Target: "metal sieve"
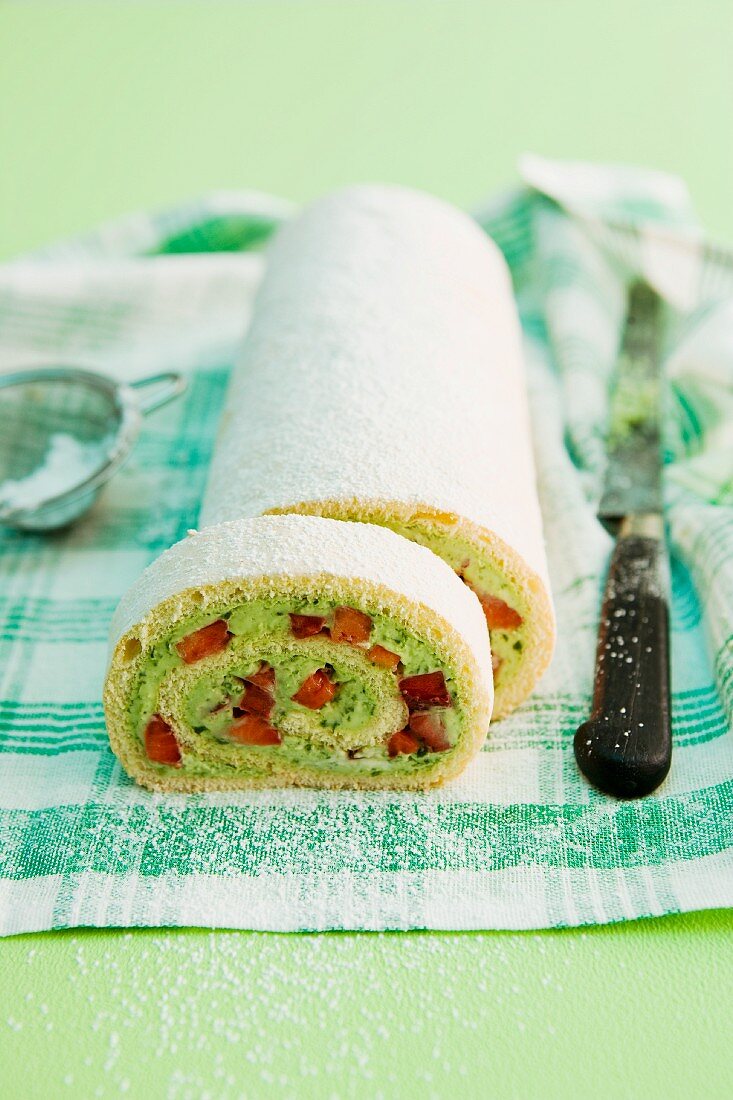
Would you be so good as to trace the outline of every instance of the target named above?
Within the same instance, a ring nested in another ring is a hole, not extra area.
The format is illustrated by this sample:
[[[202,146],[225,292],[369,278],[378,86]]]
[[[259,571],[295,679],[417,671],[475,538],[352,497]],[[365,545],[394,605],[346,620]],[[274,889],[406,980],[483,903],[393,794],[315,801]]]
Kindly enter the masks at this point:
[[[101,488],[127,458],[139,434],[143,416],[161,407],[183,392],[187,384],[181,375],[169,371],[124,385],[97,373],[73,368],[55,368],[24,371],[0,375],[0,523],[21,530],[39,532],[63,527],[77,519],[93,504]]]

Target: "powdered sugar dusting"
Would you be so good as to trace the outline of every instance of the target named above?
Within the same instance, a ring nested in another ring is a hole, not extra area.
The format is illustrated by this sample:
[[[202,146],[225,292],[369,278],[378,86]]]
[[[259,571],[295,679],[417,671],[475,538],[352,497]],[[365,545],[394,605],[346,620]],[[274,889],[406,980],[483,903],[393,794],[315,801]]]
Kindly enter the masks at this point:
[[[471,1079],[476,1047],[499,1014],[503,1023],[503,1042],[514,1044],[521,1033],[554,1037],[552,1021],[527,1008],[527,996],[541,996],[546,1004],[562,1004],[566,959],[555,957],[549,941],[539,936],[477,937],[381,934],[298,937],[220,932],[187,934],[129,933],[72,935],[55,941],[57,985],[42,1001],[36,993],[47,950],[27,949],[24,971],[28,985],[17,990],[18,1010],[0,1025],[25,1042],[53,1042],[54,1026],[67,1034],[71,1025],[58,1004],[69,997],[74,1006],[73,1027],[79,1042],[62,1044],[46,1086],[49,1096],[80,1094],[96,1097],[158,1095],[175,1100],[232,1100],[243,1095],[297,1097],[414,1095],[436,1096]],[[569,945],[567,955],[588,937],[583,933]]]
[[[462,516],[499,535],[546,581],[547,571],[535,483],[519,325],[507,267],[496,245],[465,214],[429,195],[400,187],[369,185],[343,189],[314,202],[282,229],[272,247],[239,366],[233,375],[202,510],[202,524],[212,524],[304,502],[353,499],[427,505]]]
[[[22,478],[5,480],[0,486],[0,508],[19,509],[32,509],[80,485],[99,469],[103,464],[109,440],[96,440],[92,443],[85,443],[66,433],[55,433],[50,437],[48,448],[42,463],[31,473]]]

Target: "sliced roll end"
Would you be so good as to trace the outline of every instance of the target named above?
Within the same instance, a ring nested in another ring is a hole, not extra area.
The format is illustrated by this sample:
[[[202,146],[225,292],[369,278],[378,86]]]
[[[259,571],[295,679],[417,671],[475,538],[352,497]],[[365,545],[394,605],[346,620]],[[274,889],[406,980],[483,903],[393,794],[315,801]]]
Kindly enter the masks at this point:
[[[141,784],[154,790],[191,791],[281,786],[417,789],[434,786],[461,772],[483,744],[492,712],[491,657],[486,628],[477,602],[447,566],[428,551],[382,528],[305,516],[274,516],[222,524],[184,539],[151,565],[121,603],[111,629],[113,648],[103,697],[111,745],[126,771]]]

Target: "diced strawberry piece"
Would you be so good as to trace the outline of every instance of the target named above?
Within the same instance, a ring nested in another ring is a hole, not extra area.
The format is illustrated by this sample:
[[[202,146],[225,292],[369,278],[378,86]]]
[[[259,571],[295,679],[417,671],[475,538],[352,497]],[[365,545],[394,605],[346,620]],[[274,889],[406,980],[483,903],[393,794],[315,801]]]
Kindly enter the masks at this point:
[[[291,630],[294,636],[299,639],[307,638],[319,634],[323,628],[325,623],[325,617],[291,613],[289,615],[291,626]]]
[[[245,682],[257,685],[267,691],[272,691],[275,686],[275,669],[264,661],[258,670],[245,678]]]
[[[399,683],[400,690],[409,710],[424,710],[434,706],[446,707],[451,705],[451,700],[446,685],[442,670],[429,673],[415,675],[401,679]]]
[[[302,683],[299,689],[292,697],[294,701],[310,709],[317,710],[333,699],[337,690],[337,685],[333,683],[325,669],[318,669]]]
[[[278,731],[261,716],[246,714],[235,719],[228,728],[227,732],[230,738],[242,744],[259,746],[281,745],[282,739]]]
[[[238,705],[239,709],[248,714],[261,716],[266,718],[270,716],[274,707],[274,700],[270,692],[256,684],[249,682],[245,684],[245,691]]]
[[[429,749],[434,752],[443,752],[452,747],[447,738],[443,722],[438,715],[429,713],[415,713],[410,716],[409,727],[410,731],[426,744]]]
[[[341,606],[335,609],[333,626],[331,634],[333,641],[351,644],[358,644],[368,641],[372,628],[372,620],[367,614],[351,607]]]
[[[181,766],[181,753],[175,736],[172,729],[159,714],[155,714],[149,720],[146,726],[144,736],[146,754],[150,760],[156,763],[174,766]]]
[[[483,594],[478,594],[481,605],[484,612],[489,630],[510,630],[515,629],[521,625],[523,620],[519,613],[502,599],[491,595]]]
[[[371,647],[367,652],[367,656],[374,664],[392,671],[396,670],[401,660],[400,655],[388,650],[380,645],[376,644]]]
[[[231,636],[226,619],[219,619],[196,631],[186,636],[177,643],[176,648],[185,663],[190,664],[223,650],[227,647]]]
[[[401,754],[409,755],[415,753],[420,747],[417,738],[412,735],[409,731],[403,730],[395,733],[390,737],[387,744],[388,754],[391,758]]]

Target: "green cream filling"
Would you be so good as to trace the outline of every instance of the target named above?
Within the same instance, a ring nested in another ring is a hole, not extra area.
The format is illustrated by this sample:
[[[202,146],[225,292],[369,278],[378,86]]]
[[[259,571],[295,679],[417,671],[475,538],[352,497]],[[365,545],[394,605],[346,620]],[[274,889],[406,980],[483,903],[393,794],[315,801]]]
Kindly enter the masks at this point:
[[[498,690],[503,682],[508,682],[513,679],[522,660],[526,639],[526,622],[530,611],[523,593],[503,576],[496,566],[479,553],[475,544],[451,534],[444,536],[426,532],[421,524],[394,521],[387,524],[391,529],[405,537],[426,547],[442,558],[468,582],[470,586],[478,592],[502,599],[525,620],[521,625],[511,630],[501,630],[495,629],[490,632],[492,652],[502,662],[499,673],[495,675],[495,682]]]
[[[204,614],[193,615],[153,647],[143,660],[132,696],[130,714],[132,730],[141,741],[151,715],[162,712],[175,717],[174,729],[190,729],[195,734],[189,746],[182,745],[182,767],[175,770],[198,776],[262,774],[263,759],[292,767],[376,775],[386,770],[404,772],[433,766],[451,752],[433,753],[423,746],[417,753],[389,758],[385,741],[407,723],[407,712],[397,686],[398,678],[441,670],[454,705],[439,710],[449,744],[458,745],[463,716],[457,700],[452,670],[437,658],[431,647],[392,620],[371,612],[372,628],[368,642],[358,647],[320,637],[298,640],[292,634],[289,613],[323,616],[330,624],[335,605],[321,600],[250,601],[234,607],[208,608]],[[258,669],[263,659],[275,669],[274,707],[268,720],[283,737],[280,746],[253,746],[234,743],[227,733],[246,686],[241,682]],[[219,618],[226,618],[233,637],[225,650],[186,666],[175,647],[182,638]],[[292,697],[312,672],[325,667],[338,687],[335,698],[316,711],[296,703]],[[371,663],[365,651],[374,644],[399,654],[403,665],[397,674]],[[152,765],[166,771],[166,765]]]

